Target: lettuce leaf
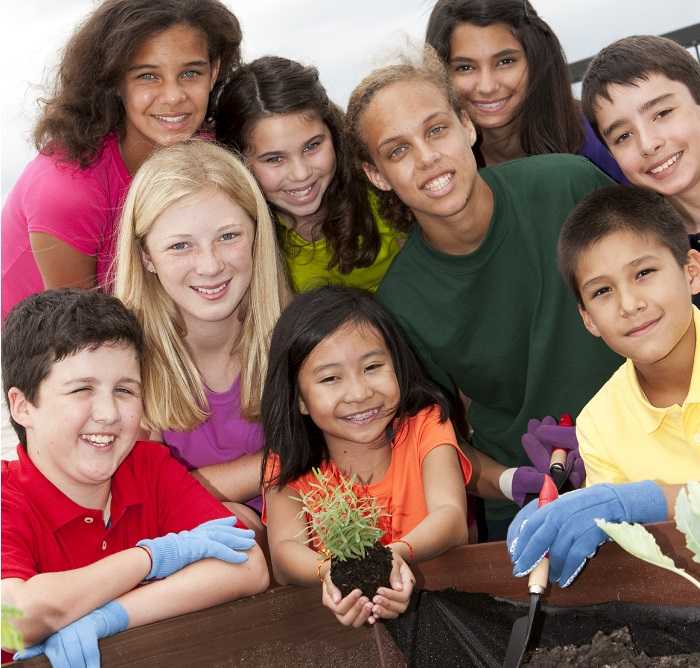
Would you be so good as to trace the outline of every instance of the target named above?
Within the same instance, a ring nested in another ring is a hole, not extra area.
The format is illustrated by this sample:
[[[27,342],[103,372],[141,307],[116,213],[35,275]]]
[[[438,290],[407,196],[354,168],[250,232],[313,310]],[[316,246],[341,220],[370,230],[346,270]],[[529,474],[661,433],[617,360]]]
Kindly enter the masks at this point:
[[[694,554],[693,559],[696,563],[700,563],[700,482],[692,481],[687,484],[687,494],[684,488],[679,492],[675,506],[675,517],[677,528],[686,535],[686,546]]]

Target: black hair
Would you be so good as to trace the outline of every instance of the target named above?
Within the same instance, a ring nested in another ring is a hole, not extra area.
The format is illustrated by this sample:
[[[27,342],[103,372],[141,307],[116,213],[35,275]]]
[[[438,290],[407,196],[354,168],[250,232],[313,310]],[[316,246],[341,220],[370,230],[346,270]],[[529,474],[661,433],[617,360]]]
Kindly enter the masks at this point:
[[[652,190],[619,185],[614,185],[598,189],[588,194],[570,213],[561,230],[558,246],[558,262],[560,272],[581,305],[582,300],[576,274],[579,259],[582,253],[607,236],[616,232],[627,231],[637,235],[653,237],[668,248],[680,266],[687,264],[690,245],[684,221],[667,199]]]
[[[2,336],[2,381],[6,402],[9,389],[16,386],[30,403],[36,405],[41,384],[49,374],[53,364],[86,349],[95,349],[104,344],[118,343],[133,346],[140,364],[142,360],[144,347],[142,330],[135,316],[116,298],[99,292],[68,288],[50,290],[29,296],[14,306],[3,323]],[[26,433],[24,427],[11,418],[11,422],[21,442],[26,444]]]
[[[613,85],[631,86],[655,73],[662,74],[671,80],[684,84],[688,89],[697,105],[700,105],[700,65],[687,50],[677,43],[667,38],[650,35],[646,36],[632,36],[621,39],[602,49],[591,61],[584,76],[582,86],[582,107],[584,113],[604,143],[595,119],[595,111],[600,97],[610,102],[609,87]]]
[[[445,65],[449,67],[450,55],[450,43],[454,29],[461,23],[469,23],[482,28],[497,23],[504,23],[523,47],[528,67],[528,85],[524,100],[519,110],[519,138],[522,149],[528,155],[552,153],[576,153],[584,142],[584,132],[580,113],[571,91],[571,81],[565,56],[558,38],[546,22],[540,18],[528,0],[438,0],[433,9],[427,26],[426,41],[434,48]],[[483,162],[476,145],[474,150],[478,160]]]
[[[262,466],[264,481],[267,462],[272,452],[280,457],[280,468],[277,476],[264,482],[267,487],[276,486],[280,488],[328,460],[329,455],[323,435],[308,415],[302,415],[299,406],[298,373],[305,360],[316,346],[347,323],[375,329],[383,339],[390,353],[397,379],[400,395],[396,416],[399,421],[415,414],[428,405],[436,404],[440,406],[442,422],[447,419],[449,412],[448,402],[442,391],[428,378],[398,325],[388,311],[366,291],[336,286],[325,286],[298,296],[282,314],[273,332],[266,379],[262,397],[261,409],[265,440],[265,447]]]
[[[329,97],[319,78],[318,69],[282,57],[266,56],[244,65],[233,74],[221,92],[215,117],[216,140],[244,156],[248,151],[251,130],[260,119],[276,115],[303,113],[318,117],[329,130],[336,156],[336,172],[324,195],[328,213],[319,226],[323,237],[327,240],[331,256],[328,269],[337,266],[342,273],[348,273],[356,267],[369,267],[375,261],[380,247],[380,236],[370,208],[363,175],[355,171],[352,157],[343,133],[344,113]]]

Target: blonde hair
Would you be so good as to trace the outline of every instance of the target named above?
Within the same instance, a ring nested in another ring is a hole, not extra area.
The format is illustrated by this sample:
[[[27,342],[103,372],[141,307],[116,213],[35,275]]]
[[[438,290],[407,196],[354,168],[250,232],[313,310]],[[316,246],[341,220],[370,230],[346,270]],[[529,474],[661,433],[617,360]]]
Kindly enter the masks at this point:
[[[274,226],[265,200],[254,178],[234,154],[208,141],[191,140],[155,152],[141,167],[132,182],[121,215],[114,272],[114,294],[136,314],[144,329],[146,349],[142,371],[146,422],[151,429],[189,431],[208,418],[208,407],[202,378],[184,341],[186,330],[175,304],[162,287],[158,276],[146,270],[142,258],[146,238],[156,220],[172,205],[205,189],[218,189],[245,210],[256,226],[253,250],[251,283],[239,309],[241,331],[232,351],[241,354],[241,414],[248,419],[259,419],[261,394],[266,372],[270,336],[282,309],[288,300],[288,288],[278,249]]]

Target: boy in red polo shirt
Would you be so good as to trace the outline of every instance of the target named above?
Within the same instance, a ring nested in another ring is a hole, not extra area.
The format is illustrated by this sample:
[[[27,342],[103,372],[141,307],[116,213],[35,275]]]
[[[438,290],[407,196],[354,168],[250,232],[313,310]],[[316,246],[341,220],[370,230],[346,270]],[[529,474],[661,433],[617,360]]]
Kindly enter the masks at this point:
[[[2,379],[14,427],[19,437],[18,461],[2,461],[2,600],[24,613],[15,623],[28,648],[18,658],[46,653],[53,666],[99,666],[98,639],[123,630],[263,591],[270,581],[263,555],[247,530],[217,501],[159,444],[136,441],[143,415],[140,366],[143,349],[142,333],[135,318],[117,299],[98,293],[67,289],[33,295],[16,306],[4,323],[2,341]],[[147,586],[137,587],[145,580],[156,580]]]

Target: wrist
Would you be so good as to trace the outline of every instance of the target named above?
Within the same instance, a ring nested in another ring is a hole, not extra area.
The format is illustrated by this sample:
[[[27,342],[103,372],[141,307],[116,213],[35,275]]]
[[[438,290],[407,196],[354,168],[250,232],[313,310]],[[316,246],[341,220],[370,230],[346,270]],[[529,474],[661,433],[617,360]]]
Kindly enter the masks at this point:
[[[138,544],[135,547],[143,556],[142,560],[145,571],[143,577],[140,579],[145,580],[151,578],[151,573],[153,569],[153,559],[152,554],[149,548],[145,545]]]
[[[514,467],[505,469],[500,475],[499,478],[498,483],[500,490],[504,497],[512,501],[514,500],[513,491],[513,481],[517,468]]]
[[[405,562],[410,563],[414,561],[415,555],[412,544],[403,539],[392,542],[389,546],[391,550],[399,555]]]

